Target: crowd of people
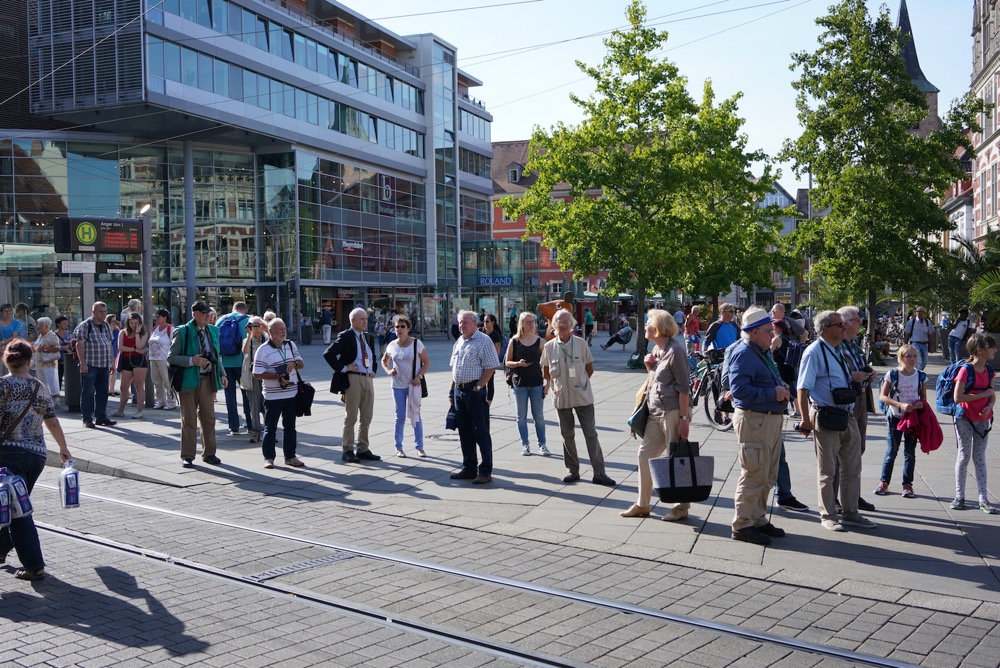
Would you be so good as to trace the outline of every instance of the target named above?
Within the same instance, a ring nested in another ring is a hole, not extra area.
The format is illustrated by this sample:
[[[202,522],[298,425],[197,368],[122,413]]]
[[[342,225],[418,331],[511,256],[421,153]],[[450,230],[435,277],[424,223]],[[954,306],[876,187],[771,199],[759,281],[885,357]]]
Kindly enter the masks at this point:
[[[621,517],[650,517],[653,491],[649,460],[669,453],[690,435],[691,403],[689,355],[692,348],[725,351],[723,385],[731,402],[740,465],[731,538],[764,546],[786,534],[769,520],[768,503],[774,489],[779,507],[809,511],[792,493],[782,427],[788,414],[798,415],[797,431],[815,442],[819,520],[826,530],[873,529],[877,525],[861,513],[875,510],[862,496],[862,458],[875,392],[887,418],[886,450],[874,495],[889,494],[896,457],[903,449],[902,497],[913,498],[917,440],[927,431],[899,431],[900,423],[936,422],[926,391],[927,346],[934,333],[924,308],[916,308],[897,353],[898,365],[883,376],[873,371],[858,340],[863,323],[859,310],[851,306],[816,314],[811,324],[787,315],[781,303],[769,310],[750,308],[739,317],[731,304],[725,304],[703,338],[694,328],[700,314],[651,309],[643,316],[644,335],[651,348],[646,355],[648,424],[637,452],[638,495]],[[0,438],[0,464],[23,476],[30,490],[39,474],[46,454],[41,425],[49,428],[65,461],[70,455],[54,412],[60,395],[62,354],[71,352],[80,369],[82,422],[88,430],[111,425],[126,414],[130,393],[137,401],[133,419],[143,418],[146,373],[152,374],[156,410],[181,410],[180,455],[182,467],[193,468],[200,434],[202,462],[217,467],[216,402],[223,393],[230,436],[249,435],[250,443],[260,443],[264,469],[274,469],[279,422],[285,466],[305,467],[297,452],[297,396],[305,363],[286,326],[273,312],[252,316],[243,301],[221,316],[205,302],[194,302],[188,322],[174,327],[166,310],[157,311],[148,326],[135,299],[120,315],[121,329],[103,301],[93,303],[90,315],[70,333],[65,316],[22,321],[14,316],[22,306],[0,305],[0,325],[7,375],[0,379],[0,408],[7,431]],[[510,312],[511,337],[506,343],[495,315],[459,309],[450,360],[449,420],[460,436],[462,466],[451,478],[481,485],[492,483],[493,463],[490,411],[500,369],[515,398],[522,456],[532,455],[528,418],[533,419],[536,453],[549,457],[544,414],[544,400],[550,397],[559,423],[566,485],[582,479],[575,430],[582,430],[594,484],[616,486],[606,471],[596,423],[591,346],[593,316],[579,328],[571,299],[538,305],[547,325],[543,332],[534,311]],[[426,457],[421,407],[431,361],[408,316],[392,312],[371,326],[369,312],[360,306],[349,313],[350,327],[335,334],[324,330],[328,343],[323,355],[332,372],[330,390],[344,401],[341,459],[347,463],[380,462],[370,438],[378,368],[390,377],[395,416],[395,456],[406,458],[406,424],[409,420],[416,456]],[[995,400],[992,363],[997,342],[976,330],[965,308],[949,328],[949,358],[956,359],[963,346],[969,358],[954,378],[955,428],[958,445],[954,509],[964,509],[967,467],[972,461],[981,511],[997,513],[987,494],[986,448]],[[26,517],[0,533],[0,559],[15,548],[23,566],[17,576],[35,580],[45,574],[34,525]],[[678,522],[688,517],[690,504],[673,504],[662,520]],[[122,376],[117,411],[107,413],[116,372]]]

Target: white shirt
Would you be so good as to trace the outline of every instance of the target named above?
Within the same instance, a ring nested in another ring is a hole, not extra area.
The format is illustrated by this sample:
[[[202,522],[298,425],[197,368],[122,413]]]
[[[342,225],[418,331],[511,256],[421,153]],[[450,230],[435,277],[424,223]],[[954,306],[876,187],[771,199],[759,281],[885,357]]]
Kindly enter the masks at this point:
[[[150,336],[148,345],[149,351],[149,359],[152,361],[166,361],[168,357],[171,341],[172,326],[168,322],[163,329],[154,327]]]
[[[411,336],[406,347],[400,345],[398,339],[392,341],[386,347],[385,352],[391,359],[392,367],[396,369],[396,374],[392,376],[392,389],[407,389],[413,380],[414,362],[414,354],[418,355],[415,363],[418,375],[422,365],[419,356],[420,352],[424,350],[423,343]]]
[[[919,372],[917,371],[908,376],[901,371],[897,371],[897,395],[889,397],[905,404],[912,404],[920,399],[919,390]],[[903,413],[902,409],[890,405],[890,409],[894,417],[902,417]],[[885,377],[885,381],[891,383],[891,372],[888,372]]]
[[[359,345],[358,354],[355,360],[359,372],[369,374],[373,374],[374,364],[373,353],[371,349],[367,344],[363,334],[352,328],[352,331]],[[368,364],[363,363],[367,359]],[[365,352],[361,353],[363,349]]]
[[[286,372],[288,362],[301,360],[298,350],[291,341],[286,340],[280,349],[269,343],[261,345],[254,357],[253,374],[275,373],[282,374]],[[261,380],[264,400],[272,400],[294,398],[297,392],[297,383],[299,379],[299,370],[297,369],[289,373],[289,380],[283,389],[278,378]]]

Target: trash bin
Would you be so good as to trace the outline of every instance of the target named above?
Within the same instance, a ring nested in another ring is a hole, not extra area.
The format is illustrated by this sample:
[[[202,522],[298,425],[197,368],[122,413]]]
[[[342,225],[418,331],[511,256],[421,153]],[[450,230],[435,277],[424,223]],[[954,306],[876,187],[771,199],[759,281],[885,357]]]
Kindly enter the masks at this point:
[[[79,366],[69,353],[63,353],[64,374],[63,381],[63,392],[65,399],[68,412],[80,412],[81,382],[81,378]]]
[[[313,330],[311,325],[303,325],[301,328],[301,332],[300,341],[302,345],[311,345],[313,337]]]

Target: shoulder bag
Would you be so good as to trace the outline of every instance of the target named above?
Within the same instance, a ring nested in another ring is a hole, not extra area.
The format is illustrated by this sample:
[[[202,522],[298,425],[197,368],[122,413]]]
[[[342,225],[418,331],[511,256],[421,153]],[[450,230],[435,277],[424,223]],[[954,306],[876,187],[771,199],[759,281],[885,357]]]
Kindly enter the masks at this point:
[[[418,343],[420,343],[418,339],[414,338],[413,349],[414,347],[412,377],[417,377],[417,365],[416,363],[418,355]],[[424,398],[428,397],[428,393],[426,379],[422,376],[420,377],[421,391],[421,397]]]
[[[682,440],[670,443],[667,457],[653,458],[649,460],[650,471],[654,488],[657,492],[661,501],[668,503],[685,503],[705,501],[711,494],[714,478],[714,456],[699,456],[698,443]]]
[[[298,380],[295,400],[296,412],[296,417],[311,416],[311,409],[315,395],[315,389],[311,384],[304,381],[301,376],[297,368],[296,373]],[[298,356],[297,351],[291,341],[286,341],[287,342],[294,356]]]
[[[647,398],[649,383],[649,377],[647,374],[647,378],[637,394],[637,405],[632,415],[627,421],[632,433],[633,438],[643,438],[648,421],[649,413]]]

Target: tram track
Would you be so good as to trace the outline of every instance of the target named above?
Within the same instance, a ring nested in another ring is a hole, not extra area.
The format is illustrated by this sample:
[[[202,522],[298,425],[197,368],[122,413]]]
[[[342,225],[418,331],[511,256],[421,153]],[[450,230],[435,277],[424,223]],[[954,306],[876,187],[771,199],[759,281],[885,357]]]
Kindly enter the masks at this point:
[[[509,578],[490,575],[415,559],[190,513],[126,500],[91,494],[82,494],[85,499],[200,523],[315,548],[417,572],[431,573],[485,586],[505,589],[513,594],[526,594],[580,606],[582,610],[598,610],[608,614],[625,615],[630,619],[645,619],[658,624],[676,626],[781,649],[845,662],[849,665],[864,666],[909,667],[913,664],[735,626]],[[187,558],[177,558],[150,548],[68,528],[39,523],[39,528],[71,540],[82,541],[194,572],[205,577],[221,578],[240,586],[264,591],[274,596],[292,596],[305,603],[368,619],[377,623],[401,628],[458,645],[470,647],[532,665],[555,666],[583,665],[577,662],[448,628],[405,615],[273,581],[281,576],[280,569],[271,574],[242,574]]]

